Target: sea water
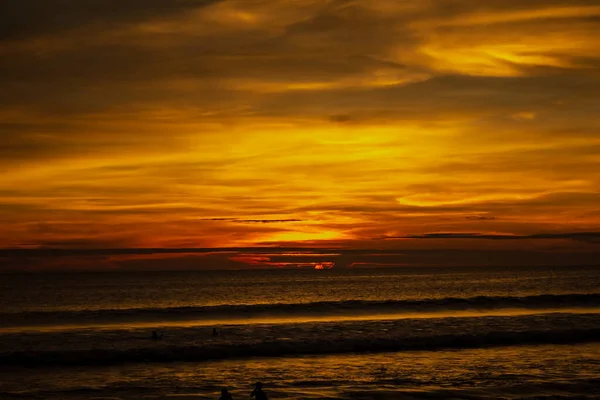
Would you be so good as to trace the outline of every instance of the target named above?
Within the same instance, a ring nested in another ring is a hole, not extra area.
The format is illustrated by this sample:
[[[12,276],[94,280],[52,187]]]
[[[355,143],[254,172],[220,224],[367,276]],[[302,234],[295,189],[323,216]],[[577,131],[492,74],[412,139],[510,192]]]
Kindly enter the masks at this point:
[[[220,387],[229,387],[235,398],[247,398],[255,381],[262,381],[270,398],[387,399],[591,399],[600,398],[600,269],[588,267],[524,268],[444,268],[182,272],[127,272],[1,275],[0,290],[0,398],[67,399],[217,398]],[[163,338],[152,340],[154,330]]]

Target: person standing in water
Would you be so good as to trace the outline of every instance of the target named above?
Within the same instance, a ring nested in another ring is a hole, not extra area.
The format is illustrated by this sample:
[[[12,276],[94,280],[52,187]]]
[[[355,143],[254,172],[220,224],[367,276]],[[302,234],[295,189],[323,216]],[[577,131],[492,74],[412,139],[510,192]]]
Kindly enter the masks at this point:
[[[222,388],[221,391],[221,398],[220,396],[219,400],[233,400],[232,395],[229,393],[227,388]]]
[[[262,384],[261,382],[257,382],[253,391],[250,396],[255,398],[257,400],[268,400],[266,393],[262,390]]]

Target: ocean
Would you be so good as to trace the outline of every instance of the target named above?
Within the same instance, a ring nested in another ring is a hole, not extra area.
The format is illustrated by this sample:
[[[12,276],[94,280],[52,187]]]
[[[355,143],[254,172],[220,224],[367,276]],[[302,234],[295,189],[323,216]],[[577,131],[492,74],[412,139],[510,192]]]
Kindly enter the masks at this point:
[[[228,387],[236,399],[248,398],[254,383],[261,380],[270,399],[600,399],[600,269],[591,267],[453,268],[433,268],[148,272],[0,274],[0,399],[218,399],[221,387]]]

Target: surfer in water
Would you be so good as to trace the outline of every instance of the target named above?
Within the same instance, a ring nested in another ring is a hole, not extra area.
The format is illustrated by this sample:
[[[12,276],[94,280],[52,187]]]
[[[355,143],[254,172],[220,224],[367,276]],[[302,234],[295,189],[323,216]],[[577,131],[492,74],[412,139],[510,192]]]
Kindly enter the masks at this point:
[[[262,390],[262,383],[258,381],[255,385],[255,389],[253,391],[250,396],[255,398],[257,400],[268,400],[266,393]]]
[[[220,396],[219,400],[233,400],[231,393],[230,394],[227,388],[222,388],[221,391],[221,398]]]

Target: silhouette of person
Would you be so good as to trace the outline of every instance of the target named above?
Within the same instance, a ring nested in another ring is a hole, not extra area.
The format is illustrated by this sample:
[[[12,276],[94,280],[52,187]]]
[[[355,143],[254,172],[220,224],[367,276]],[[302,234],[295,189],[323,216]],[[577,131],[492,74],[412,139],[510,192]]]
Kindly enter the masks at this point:
[[[220,396],[219,400],[233,400],[232,396],[229,392],[227,388],[222,388],[221,391],[221,398]]]
[[[159,340],[161,336],[159,336],[157,331],[155,329],[152,333],[152,337],[151,335],[152,340],[157,341],[155,340]]]
[[[213,328],[212,335],[214,337],[218,336],[218,332],[216,328]]]
[[[252,392],[250,396],[256,398],[256,400],[268,400],[266,393],[262,390],[262,383],[258,381],[255,385],[255,389]]]

